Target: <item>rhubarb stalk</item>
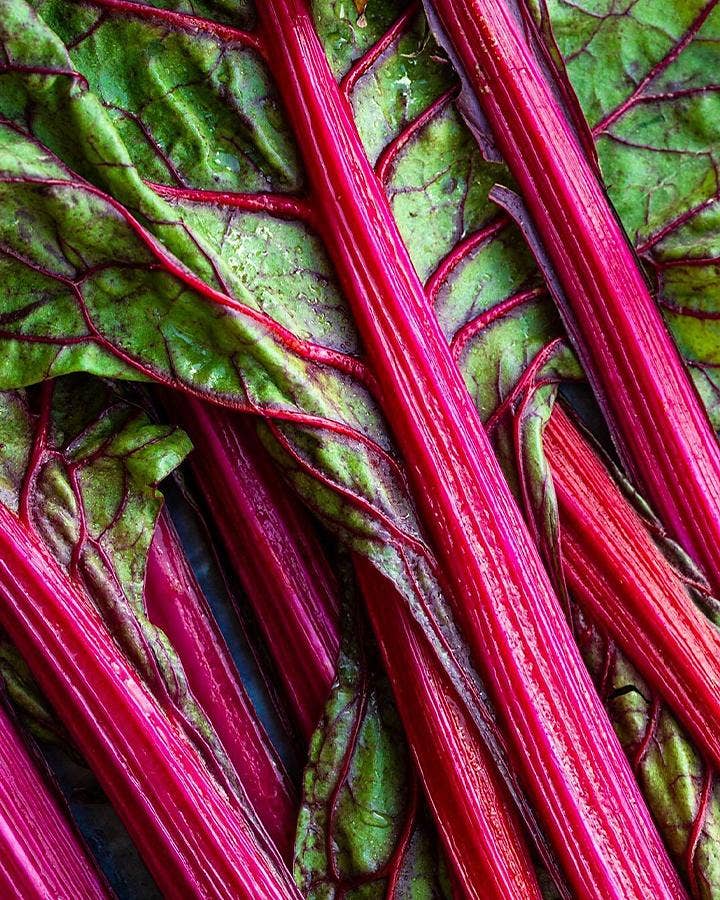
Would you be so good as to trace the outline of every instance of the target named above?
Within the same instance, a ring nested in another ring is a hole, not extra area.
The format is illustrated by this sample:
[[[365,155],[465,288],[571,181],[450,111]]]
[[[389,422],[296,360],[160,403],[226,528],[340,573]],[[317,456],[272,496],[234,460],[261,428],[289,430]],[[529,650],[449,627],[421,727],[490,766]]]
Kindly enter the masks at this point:
[[[304,0],[266,0],[259,9],[264,45],[273,48],[274,74],[303,154],[326,245],[348,297],[377,381],[381,403],[408,464],[408,471],[451,588],[457,614],[509,736],[514,755],[573,885],[579,893],[608,896],[669,897],[683,894],[575,645],[538,555],[512,497],[399,234],[381,186],[366,157],[347,102],[334,81]]]
[[[0,704],[0,885],[3,897],[28,898],[33,896],[54,897],[81,897],[88,900],[111,897],[111,893],[96,869],[94,862],[78,836],[58,798],[48,784],[7,712]]]
[[[720,448],[707,416],[657,308],[634,253],[611,206],[593,164],[553,90],[537,53],[525,38],[532,23],[519,20],[515,6],[505,0],[429,0],[425,3],[440,40],[447,46],[481,106],[502,155],[511,170],[561,289],[554,291],[565,325],[605,413],[624,463],[669,530],[705,572],[714,590],[720,594]]]
[[[545,429],[544,446],[552,472],[562,530],[563,571],[574,597],[591,619],[606,629],[646,679],[660,693],[699,745],[716,763],[720,763],[720,676],[716,662],[720,657],[720,635],[692,602],[682,581],[652,539],[640,517],[620,491],[599,459],[560,407],[556,406]]]
[[[182,549],[175,529],[167,513],[163,512],[159,517],[148,558],[144,596],[150,620],[166,634],[180,658],[189,686],[214,728],[252,805],[273,841],[287,861],[291,860],[297,814],[297,802],[282,764],[254,710],[252,704],[243,687],[230,654]]]
[[[160,889],[169,897],[206,896],[280,899],[300,896],[272,848],[262,848],[250,824],[233,798],[214,780],[187,737],[182,724],[158,704],[122,654],[88,598],[54,560],[32,532],[6,507],[0,504],[0,621],[28,662],[41,687],[61,717],[141,851]]]

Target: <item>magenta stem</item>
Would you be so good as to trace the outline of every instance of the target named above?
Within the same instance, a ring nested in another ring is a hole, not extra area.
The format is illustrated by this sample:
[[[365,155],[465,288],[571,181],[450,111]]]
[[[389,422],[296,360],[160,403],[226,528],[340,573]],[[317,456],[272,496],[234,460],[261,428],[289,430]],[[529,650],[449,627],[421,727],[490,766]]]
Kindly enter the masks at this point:
[[[193,896],[279,900],[300,897],[291,877],[270,848],[263,848],[236,801],[219,786],[186,736],[182,723],[163,711],[118,648],[92,604],[34,536],[6,507],[0,504],[0,583],[4,600],[0,607],[0,622],[30,666],[40,686],[56,710],[120,816],[163,893],[172,899]]]
[[[348,104],[335,83],[304,0],[267,0],[258,8],[266,46],[274,47],[274,74],[301,148],[328,249],[350,303],[378,384],[382,406],[405,458],[418,502],[452,590],[457,615],[506,730],[518,766],[571,881],[579,893],[618,897],[680,897],[684,893],[646,810],[624,756],[580,658],[536,550],[502,474],[445,339],[428,304],[377,177],[367,160]]]
[[[544,443],[557,496],[562,532],[563,568],[574,598],[593,621],[603,626],[644,677],[672,709],[706,756],[720,766],[720,634],[692,601],[682,581],[652,539],[639,515],[632,508],[598,458],[560,407],[556,405],[545,431]]]
[[[335,666],[339,647],[337,585],[305,512],[287,496],[289,488],[284,484],[257,439],[252,420],[183,396],[168,394],[162,400],[172,419],[188,433],[195,449],[188,462],[222,540],[230,566],[246,594],[275,665],[290,706],[303,735],[309,740],[321,717],[335,673]]]
[[[180,659],[191,690],[213,726],[255,810],[273,841],[287,862],[292,860],[297,814],[297,801],[282,764],[267,735],[241,682],[232,658],[187,560],[168,514],[163,512],[158,520],[148,559],[144,596],[149,619],[166,634]]]
[[[80,897],[92,900],[111,897],[112,893],[99,873],[92,858],[79,837],[57,795],[51,788],[6,710],[0,704],[0,891],[4,897]]]
[[[355,568],[412,752],[423,782],[439,833],[456,881],[467,900],[504,900],[508,898],[539,899],[541,895],[535,871],[515,808],[477,729],[458,699],[455,688],[409,614],[405,600],[397,592],[396,588],[365,560],[355,557]]]

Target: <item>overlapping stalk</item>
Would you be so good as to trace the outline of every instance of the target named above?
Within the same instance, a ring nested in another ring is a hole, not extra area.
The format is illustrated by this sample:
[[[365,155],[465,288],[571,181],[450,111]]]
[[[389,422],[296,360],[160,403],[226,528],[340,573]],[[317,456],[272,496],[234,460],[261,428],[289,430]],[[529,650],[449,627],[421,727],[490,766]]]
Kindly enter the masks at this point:
[[[339,644],[337,586],[312,529],[298,504],[291,502],[247,421],[223,409],[213,408],[191,398],[166,396],[163,401],[174,422],[187,431],[196,449],[189,462],[223,544],[229,562],[249,600],[301,732],[308,740],[319,720],[334,676]]]
[[[356,558],[356,571],[414,759],[418,767],[444,848],[464,897],[473,900],[520,897],[530,900],[541,896],[536,873],[526,844],[522,826],[493,760],[444,671],[423,639],[395,588],[364,560]]]
[[[408,608],[392,587],[359,557],[355,564],[413,752],[420,765],[425,789],[458,884],[466,897],[538,897],[537,880],[515,808],[486,748],[429,646],[419,639]],[[244,585],[259,620],[271,625],[277,609],[282,609],[281,638],[268,626],[267,638],[276,656],[286,643],[307,645],[301,671],[293,676],[290,660],[284,660],[288,679],[294,684],[290,698],[297,721],[308,721],[321,693],[327,698],[333,677],[328,672],[327,646],[340,646],[337,588],[325,557],[308,524],[299,529],[302,512],[281,484],[252,431],[252,421],[196,402],[188,416],[181,411],[189,408],[183,401],[172,407],[204,452],[190,457],[207,506],[228,523],[240,522],[242,510],[256,509],[258,514],[253,532],[253,555],[260,560],[274,557],[280,547],[285,573],[301,573],[290,581],[282,579],[268,598],[264,576],[257,580],[258,566],[248,562],[248,553],[235,552],[236,531],[215,520],[227,539],[231,571]],[[298,579],[325,579],[324,585]],[[317,595],[326,599],[318,606]]]
[[[0,705],[0,890],[3,897],[28,898],[33,896],[54,897],[80,897],[95,900],[109,898],[112,894],[69,820],[68,814],[52,791],[7,712]]]
[[[262,831],[257,832],[238,804],[211,775],[187,737],[182,724],[159,706],[120,651],[90,602],[23,523],[4,506],[0,504],[0,621],[27,661],[44,692],[55,707],[141,851],[159,887],[167,897],[206,896],[278,900],[300,896]]]
[[[561,614],[559,605],[513,500],[397,230],[380,185],[364,153],[346,101],[339,92],[317,38],[307,6],[302,0],[268,0],[259,9],[264,39],[273,49],[274,74],[301,148],[327,246],[350,303],[380,389],[380,401],[405,458],[418,501],[453,594],[457,615],[507,730],[515,756],[572,883],[580,891],[599,891],[610,896],[683,895]]]
[[[215,730],[253,807],[272,840],[287,861],[291,860],[297,814],[297,801],[283,766],[266,733],[243,687],[232,659],[181,547],[177,534],[167,513],[163,512],[159,517],[148,558],[144,596],[150,620],[166,634],[180,659],[190,688]]]
[[[562,530],[563,571],[574,597],[592,620],[605,628],[655,690],[665,699],[704,753],[716,763],[720,763],[720,676],[716,662],[720,657],[720,637],[716,629],[694,605],[683,582],[651,538],[639,514],[630,506],[595,453],[559,406],[554,409],[545,431],[544,447],[552,470]]]

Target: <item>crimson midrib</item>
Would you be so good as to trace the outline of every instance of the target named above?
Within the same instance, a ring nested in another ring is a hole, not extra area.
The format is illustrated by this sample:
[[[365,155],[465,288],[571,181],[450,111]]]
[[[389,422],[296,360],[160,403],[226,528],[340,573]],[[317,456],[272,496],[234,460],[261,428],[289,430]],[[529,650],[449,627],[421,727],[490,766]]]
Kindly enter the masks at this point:
[[[348,106],[336,86],[303,0],[268,0],[260,5],[262,29],[272,53],[276,83],[292,120],[324,227],[322,233],[355,316],[379,389],[382,406],[405,458],[417,500],[454,592],[456,610],[507,726],[536,803],[544,808],[544,820],[578,890],[592,891],[602,884],[604,895],[679,896],[683,894],[648,817],[626,763],[581,662],[537,554],[503,478],[446,342],[428,305],[378,181],[366,158]]]

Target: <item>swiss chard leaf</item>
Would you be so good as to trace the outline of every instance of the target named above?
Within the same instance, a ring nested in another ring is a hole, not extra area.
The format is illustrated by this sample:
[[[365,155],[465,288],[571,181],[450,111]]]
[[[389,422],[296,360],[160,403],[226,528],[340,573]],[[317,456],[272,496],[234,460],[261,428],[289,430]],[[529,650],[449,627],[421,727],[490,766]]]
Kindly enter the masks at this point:
[[[717,429],[718,356],[716,270],[719,250],[718,117],[720,110],[717,39],[720,32],[720,11],[712,0],[668,4],[648,3],[639,8],[630,5],[619,15],[610,14],[603,2],[573,6],[551,0],[546,8],[571,81],[595,136],[598,155],[608,192],[656,287],[656,296]]]
[[[336,679],[321,722],[313,738],[304,779],[304,795],[298,824],[295,877],[305,896],[312,898],[359,897],[439,898],[451,896],[444,866],[438,855],[439,842],[430,825],[419,794],[419,788],[390,687],[378,664],[377,655],[357,612],[348,605],[344,617],[343,638]]]
[[[2,299],[3,385],[15,387],[80,368],[107,376],[155,378],[268,418],[267,442],[306,501],[357,549],[371,556],[407,597],[453,670],[448,648],[459,645],[433,575],[433,568],[366,375],[356,356],[357,338],[325,257],[312,235],[312,214],[290,192],[303,182],[259,56],[245,34],[138,4],[47,2],[33,8],[18,0],[3,0],[3,39],[7,64],[0,74],[0,110],[8,121],[2,126],[0,242],[7,290]],[[499,426],[503,410],[523,410],[523,454],[532,496],[551,532],[554,524],[539,433],[558,378],[578,375],[551,305],[543,298],[529,253],[517,232],[486,198],[491,184],[508,179],[504,168],[484,162],[450,102],[454,81],[446,63],[439,57],[422,19],[404,13],[399,4],[370,2],[360,13],[347,4],[315,3],[316,16],[338,75],[344,75],[370,155],[383,165],[392,205],[418,270],[427,282],[483,418]],[[142,48],[143,78],[137,78],[138,57],[107,50],[124,45]],[[363,72],[362,52],[382,46]],[[227,11],[195,10],[227,23]],[[376,44],[386,28],[398,21],[389,41]],[[498,439],[509,450],[515,442],[504,429]],[[542,395],[526,389],[547,382]]]

